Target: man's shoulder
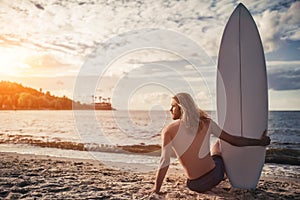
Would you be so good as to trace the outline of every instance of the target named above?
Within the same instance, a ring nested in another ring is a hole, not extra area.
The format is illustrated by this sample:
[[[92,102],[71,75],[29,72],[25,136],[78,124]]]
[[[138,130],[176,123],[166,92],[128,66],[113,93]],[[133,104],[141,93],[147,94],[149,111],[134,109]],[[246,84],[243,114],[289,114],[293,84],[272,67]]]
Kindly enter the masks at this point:
[[[180,125],[180,120],[175,120],[175,121],[171,123],[165,127],[163,132],[166,133],[172,133],[177,132],[178,129]]]
[[[168,125],[166,128],[172,129],[177,128],[180,126],[180,120],[178,120],[180,119],[176,120]]]

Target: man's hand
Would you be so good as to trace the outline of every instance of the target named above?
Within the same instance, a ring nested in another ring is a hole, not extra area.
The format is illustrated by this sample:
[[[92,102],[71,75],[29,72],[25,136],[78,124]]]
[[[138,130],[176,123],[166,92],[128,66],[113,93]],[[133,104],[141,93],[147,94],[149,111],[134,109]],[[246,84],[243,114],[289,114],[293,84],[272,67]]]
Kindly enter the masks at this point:
[[[261,146],[265,146],[269,145],[271,140],[269,136],[265,135],[267,134],[267,130],[265,130],[262,135],[260,139],[260,144]]]
[[[149,189],[142,192],[144,193],[142,194],[149,195],[155,192],[155,190],[153,189]]]
[[[151,189],[149,189],[142,192],[144,195],[158,194],[159,196],[161,193],[162,192],[157,192],[155,188]]]

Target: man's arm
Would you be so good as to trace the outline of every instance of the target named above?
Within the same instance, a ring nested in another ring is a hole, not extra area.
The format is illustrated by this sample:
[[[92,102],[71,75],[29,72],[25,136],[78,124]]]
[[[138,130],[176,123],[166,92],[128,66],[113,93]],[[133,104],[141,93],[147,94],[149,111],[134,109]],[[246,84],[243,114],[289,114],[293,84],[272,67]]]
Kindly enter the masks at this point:
[[[231,144],[231,145],[238,146],[266,146],[270,144],[270,139],[266,134],[267,131],[265,130],[262,135],[260,139],[248,138],[236,136],[229,134],[223,130],[220,136],[220,140],[221,139]]]
[[[169,165],[166,166],[166,167],[158,169],[155,182],[154,188],[154,192],[158,194],[159,193],[164,179],[166,174],[169,167]]]
[[[262,135],[260,139],[248,138],[237,136],[232,135],[223,130],[212,120],[210,122],[210,129],[214,135],[227,142],[232,145],[237,146],[266,146],[270,144],[270,137],[269,137],[266,135],[267,131],[265,130]]]
[[[169,167],[171,154],[172,149],[171,148],[171,138],[165,128],[162,133],[162,149],[160,163],[159,168],[157,172],[155,181],[154,190],[155,193],[159,193],[164,179],[166,174]]]

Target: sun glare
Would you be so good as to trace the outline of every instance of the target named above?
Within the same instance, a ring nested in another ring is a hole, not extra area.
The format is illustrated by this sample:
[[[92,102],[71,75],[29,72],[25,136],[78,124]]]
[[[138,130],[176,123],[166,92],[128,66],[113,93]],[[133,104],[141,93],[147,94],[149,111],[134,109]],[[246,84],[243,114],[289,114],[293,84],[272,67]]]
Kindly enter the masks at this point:
[[[0,74],[5,75],[17,75],[21,73],[26,69],[30,68],[31,67],[27,65],[23,62],[28,55],[29,57],[29,52],[23,49],[17,49],[13,48],[15,49],[0,49]]]

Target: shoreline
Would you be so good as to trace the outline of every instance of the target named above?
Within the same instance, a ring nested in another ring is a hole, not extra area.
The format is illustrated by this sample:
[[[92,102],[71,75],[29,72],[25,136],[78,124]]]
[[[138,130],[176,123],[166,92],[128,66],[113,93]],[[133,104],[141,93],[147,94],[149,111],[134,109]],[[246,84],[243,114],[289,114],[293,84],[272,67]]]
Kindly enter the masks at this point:
[[[150,143],[150,144],[141,143],[139,144],[126,144],[122,145],[114,144],[106,144],[88,143],[84,143],[73,140],[74,141],[69,141],[50,139],[45,136],[35,138],[31,135],[12,135],[0,133],[0,153],[2,148],[9,148],[15,146],[15,147],[19,146],[20,150],[15,152],[26,150],[23,148],[31,148],[36,150],[41,148],[46,149],[52,148],[54,152],[55,151],[71,151],[90,152],[91,154],[108,153],[112,153],[127,154],[143,156],[160,156],[161,152],[160,153],[161,148],[159,144]],[[285,148],[276,148],[268,147],[266,151],[265,163],[270,164],[280,164],[287,165],[300,166],[300,160],[298,156],[300,152],[300,150]],[[176,159],[174,151],[171,156]]]
[[[146,172],[139,171],[135,170],[138,169],[143,169],[144,165],[135,165],[135,169],[132,170],[126,168],[127,163],[115,163],[115,167],[106,165],[96,160],[77,158],[54,157],[45,155],[23,154],[8,152],[0,152],[0,192],[0,198],[8,199],[23,198],[65,198],[78,199],[82,198],[115,199],[214,199],[218,198],[233,199],[291,199],[299,197],[300,191],[300,184],[299,179],[285,177],[280,177],[262,176],[259,182],[256,190],[252,190],[231,189],[228,179],[223,181],[217,186],[210,191],[202,194],[195,193],[187,189],[185,185],[186,179],[181,169],[171,166],[163,185],[161,195],[152,194],[150,195],[145,195],[144,191],[152,188],[154,183],[155,175],[155,170]]]

